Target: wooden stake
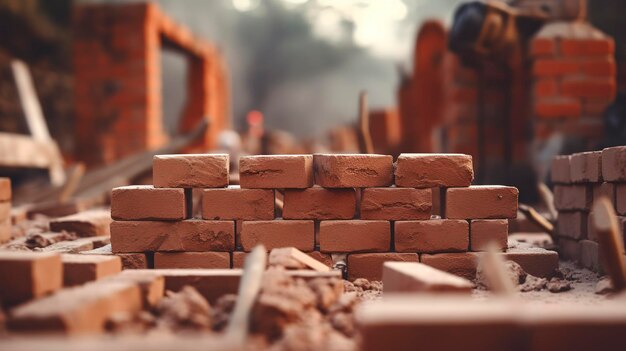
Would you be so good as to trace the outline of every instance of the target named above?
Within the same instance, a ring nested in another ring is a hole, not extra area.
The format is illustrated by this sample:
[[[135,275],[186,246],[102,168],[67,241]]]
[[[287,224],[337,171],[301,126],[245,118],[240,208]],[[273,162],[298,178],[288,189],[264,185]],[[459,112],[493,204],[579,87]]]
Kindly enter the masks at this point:
[[[538,192],[542,200],[545,204],[552,218],[552,220],[556,220],[558,216],[558,213],[555,207],[554,202],[554,196],[552,192],[545,183],[539,182],[537,185]]]
[[[525,216],[528,220],[541,227],[544,231],[552,236],[554,232],[554,228],[553,224],[540,214],[532,207],[524,204],[519,204],[518,208]]]
[[[488,243],[487,250],[481,257],[481,262],[483,271],[489,283],[489,287],[495,294],[512,297],[515,293],[515,289],[505,270],[505,263],[496,246],[494,243]]]
[[[359,148],[361,153],[370,154],[374,153],[374,149],[369,126],[369,113],[367,101],[367,93],[364,91],[362,91],[359,96],[359,115],[358,120]]]
[[[250,313],[261,287],[261,283],[266,266],[267,258],[267,251],[263,245],[257,245],[245,259],[243,275],[240,282],[236,304],[229,323],[226,330],[226,337],[241,345],[245,344],[246,339],[249,328]]]
[[[592,218],[594,227],[598,240],[606,271],[610,276],[613,286],[616,291],[623,291],[626,287],[626,260],[624,256],[625,252],[623,239],[619,236],[618,221],[612,203],[605,196],[595,202],[592,212]]]

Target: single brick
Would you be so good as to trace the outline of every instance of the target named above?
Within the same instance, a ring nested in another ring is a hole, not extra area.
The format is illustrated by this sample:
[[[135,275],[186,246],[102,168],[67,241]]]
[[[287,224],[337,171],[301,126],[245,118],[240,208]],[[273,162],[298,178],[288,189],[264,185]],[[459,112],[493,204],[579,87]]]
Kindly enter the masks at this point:
[[[578,240],[587,238],[587,223],[588,213],[580,211],[573,212],[560,212],[557,219],[556,232],[558,236]]]
[[[241,156],[239,165],[240,179],[240,184],[242,188],[265,188],[269,189],[278,188],[307,188],[313,186],[313,155],[258,155],[256,156]]]
[[[311,220],[274,220],[270,221],[243,221],[241,235],[241,244],[244,251],[249,252],[258,244],[263,244],[268,251],[274,248],[287,247],[291,246],[305,252],[309,252],[314,250],[314,222]]]
[[[181,154],[179,155],[155,155],[153,159],[153,183],[155,188],[218,188],[227,186],[229,182],[229,154]]]
[[[8,324],[8,329],[18,332],[55,332],[75,335],[80,334],[93,334],[103,332],[107,320],[114,315],[120,313],[134,314],[142,309],[143,303],[141,291],[138,285],[132,282],[117,281],[104,279],[77,287],[64,289],[50,296],[29,302],[14,309]]]
[[[616,192],[616,200],[615,205],[617,213],[621,215],[626,215],[626,183],[621,183],[623,184],[617,184],[615,190],[616,188],[615,194]]]
[[[523,338],[524,334],[520,329],[517,310],[522,311],[524,307],[513,304],[507,300],[494,298],[487,301],[476,299],[461,295],[455,296],[423,296],[411,294],[394,294],[361,306],[355,317],[359,332],[362,338],[360,351],[377,351],[391,349],[399,351],[424,350],[452,351],[509,350],[526,349],[519,346],[530,344],[530,341]]]
[[[590,240],[581,240],[579,244],[580,246],[580,264],[584,267],[596,272],[603,273],[603,265],[602,261],[600,248],[598,243]]]
[[[284,191],[283,219],[316,219],[320,220],[339,219],[350,219],[354,218],[356,211],[356,194],[354,189],[332,189],[315,186],[315,187],[304,189],[288,189]]]
[[[383,268],[383,281],[384,293],[407,292],[413,293],[418,292],[435,293],[450,292],[470,294],[473,288],[473,283],[468,280],[462,278],[436,269],[421,263],[413,262],[385,262]]]
[[[360,252],[385,252],[390,250],[391,238],[390,221],[362,220],[332,220],[330,221],[321,221],[318,235],[320,248],[321,252],[341,253]]]
[[[558,185],[554,187],[554,202],[557,210],[589,210],[592,204],[593,195],[592,194],[592,187],[588,185]]]
[[[478,261],[478,257],[477,253],[468,252],[466,253],[450,253],[424,254],[420,255],[420,262],[440,270],[471,280],[475,279]]]
[[[500,250],[507,250],[508,234],[508,220],[504,219],[496,219],[494,220],[471,220],[470,225],[470,247],[472,251],[485,251],[490,244],[495,244],[495,247]]]
[[[349,254],[347,258],[348,274],[348,279],[352,281],[358,278],[363,278],[374,281],[378,281],[382,280],[383,264],[390,261],[399,262],[419,262],[419,256],[414,253],[397,253],[389,252],[387,253],[373,253]]]
[[[506,253],[502,253],[505,259],[513,261],[517,263],[529,274],[539,277],[551,277],[555,274],[559,264],[559,255],[554,251],[537,248],[510,248]]]
[[[0,301],[5,304],[11,305],[27,301],[34,298],[38,298],[55,291],[61,288],[63,283],[63,268],[60,254],[54,253],[0,251]]]
[[[0,177],[0,201],[8,201],[12,199],[11,181],[10,178],[2,177]]]
[[[113,188],[111,196],[111,217],[115,220],[182,220],[189,217],[190,210],[185,190],[181,188],[155,188],[151,186],[139,185],[137,186],[128,186]]]
[[[121,258],[111,255],[94,255],[72,254],[62,254],[63,270],[63,276],[64,286],[73,286],[80,285],[119,273],[122,269]]]
[[[616,146],[618,147],[613,147],[602,150],[602,172],[604,180],[610,182],[626,182],[626,146]]]
[[[560,52],[565,56],[585,57],[590,56],[604,56],[613,54],[615,47],[613,39],[609,38],[603,38],[573,39],[563,38],[560,42]]]
[[[392,156],[386,155],[362,154],[314,154],[314,161],[315,183],[323,187],[332,188],[346,188],[383,187],[393,185],[393,160]]]
[[[432,210],[432,189],[392,188],[367,188],[362,191],[360,214],[360,219],[383,220],[421,220],[430,219]]]
[[[76,234],[81,237],[102,236],[110,235],[111,213],[109,210],[103,209],[94,209],[81,212],[76,214],[58,218],[51,220],[49,224],[51,231],[59,232],[64,231],[77,233]]]
[[[204,189],[202,193],[202,216],[205,219],[220,220],[270,220],[275,218],[275,205],[274,190],[270,189],[243,189],[238,186],[229,186],[228,188],[218,189]]]
[[[542,99],[536,102],[535,103],[535,114],[539,117],[549,119],[567,117],[575,118],[581,116],[582,106],[580,100],[568,97],[560,97],[558,98]]]
[[[416,221],[398,221],[394,223],[395,248],[399,252],[434,253],[441,252],[464,252],[468,250],[469,244],[469,225],[467,221],[461,220],[433,219],[434,220]]]
[[[502,186],[472,186],[465,188],[450,188],[446,190],[445,199],[445,217],[451,219],[493,219],[516,218],[518,205],[518,189],[514,187]]]
[[[592,189],[593,197],[594,204],[598,199],[602,197],[606,197],[611,203],[617,206],[618,202],[616,196],[617,191],[620,187],[620,184],[614,183],[602,182],[604,183],[594,184]],[[623,197],[626,198],[626,191],[622,190],[623,191]],[[623,189],[624,187],[622,184],[621,186]]]
[[[112,250],[116,253],[128,253],[150,251],[233,251],[235,243],[234,221],[210,221],[195,219],[176,222],[154,221],[116,221],[111,224],[111,232]]]
[[[224,268],[230,268],[230,252],[156,252],[154,255],[154,269],[183,268],[187,269],[192,268],[217,269]]]
[[[574,183],[594,183],[602,181],[601,152],[597,151],[598,152],[586,152],[574,154],[571,157],[571,178]]]
[[[397,158],[395,173],[395,184],[400,187],[430,188],[437,187],[462,187],[470,185],[474,177],[472,162],[472,156],[461,154],[402,154]]]

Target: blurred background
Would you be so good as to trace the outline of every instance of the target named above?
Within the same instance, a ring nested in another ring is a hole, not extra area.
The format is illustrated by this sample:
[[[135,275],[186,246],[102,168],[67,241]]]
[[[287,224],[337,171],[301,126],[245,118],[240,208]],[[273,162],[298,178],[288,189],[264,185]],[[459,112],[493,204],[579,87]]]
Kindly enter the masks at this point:
[[[0,173],[11,176],[17,185],[42,176],[58,186],[75,174],[105,169],[118,174],[143,156],[166,152],[228,152],[232,155],[266,153],[373,152],[397,155],[401,152],[462,152],[473,155],[477,182],[511,184],[521,188],[521,201],[536,202],[535,183],[547,179],[550,160],[556,155],[626,144],[624,93],[626,77],[626,9],[623,0],[518,0],[480,3],[455,0],[188,0],[184,1],[0,0]],[[142,171],[119,177],[129,181]],[[364,137],[374,146],[368,151]]]

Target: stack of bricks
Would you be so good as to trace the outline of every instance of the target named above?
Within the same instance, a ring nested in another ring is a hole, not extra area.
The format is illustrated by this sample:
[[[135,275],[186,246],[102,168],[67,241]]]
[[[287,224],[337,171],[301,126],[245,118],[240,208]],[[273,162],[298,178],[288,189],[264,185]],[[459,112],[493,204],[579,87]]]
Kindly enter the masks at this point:
[[[12,197],[11,182],[9,178],[0,178],[0,244],[7,242],[11,239],[11,227],[12,223],[11,216],[11,201]]]
[[[281,247],[294,247],[329,265],[333,263],[331,254],[347,255],[348,274],[350,279],[361,277],[380,280],[384,261],[418,261],[445,270],[464,275],[471,275],[475,271],[477,252],[483,250],[488,242],[495,242],[498,248],[505,251],[507,247],[508,218],[516,217],[518,193],[516,188],[501,186],[470,186],[473,179],[472,160],[470,156],[458,154],[401,154],[394,166],[392,155],[336,154],[249,156],[240,158],[240,186],[228,186],[228,155],[155,155],[153,166],[154,186],[132,186],[113,189],[111,201],[111,244],[114,253],[133,253],[154,252],[154,268],[241,268],[245,254],[261,243],[269,250]],[[202,218],[192,218],[190,195],[192,189],[202,189]],[[433,194],[440,198],[441,208],[433,210]],[[282,209],[276,207],[275,202],[280,193],[284,204]],[[441,218],[431,216],[433,212],[441,213]]]
[[[545,25],[531,41],[530,56],[534,60],[532,72],[535,138],[543,142],[555,132],[565,133],[571,136],[575,136],[590,143],[597,141],[603,134],[603,125],[601,117],[605,109],[613,100],[616,94],[616,68],[614,56],[614,40],[585,22],[557,22]]]
[[[612,202],[620,220],[620,229],[624,235],[626,222],[626,146],[619,146],[593,152],[586,152],[563,156],[557,156],[552,163],[552,181],[555,185],[555,206],[559,212],[556,228],[562,257],[579,262],[582,266],[597,271],[601,271],[601,258],[599,258],[599,248],[590,213],[594,201],[603,196],[608,198]]]

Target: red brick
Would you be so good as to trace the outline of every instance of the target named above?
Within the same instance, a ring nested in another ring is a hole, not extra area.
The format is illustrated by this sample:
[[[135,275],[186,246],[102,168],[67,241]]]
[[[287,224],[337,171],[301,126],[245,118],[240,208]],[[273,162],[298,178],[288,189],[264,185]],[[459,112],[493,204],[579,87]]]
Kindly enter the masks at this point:
[[[603,183],[594,184],[592,189],[593,197],[594,204],[598,199],[602,197],[606,197],[612,204],[616,205],[616,188],[620,186],[620,184],[603,182]],[[624,192],[624,196],[626,196],[626,192]]]
[[[230,268],[230,253],[226,252],[158,252],[154,254],[154,268],[157,269],[180,268],[198,268],[211,269]]]
[[[394,234],[395,240],[395,247],[398,252],[435,253],[440,252],[463,252],[468,250],[469,246],[469,225],[467,221],[463,220],[450,220],[440,219],[436,220],[416,221],[396,221]]]
[[[582,106],[579,100],[571,98],[555,98],[553,99],[542,99],[539,101],[535,102],[535,112],[538,117],[543,118],[572,117],[579,117],[581,114]]]
[[[472,251],[485,251],[490,243],[495,244],[498,249],[503,250],[507,250],[508,234],[508,220],[504,219],[498,219],[494,220],[471,220],[470,225],[470,247]]]
[[[581,62],[580,65],[582,73],[593,76],[601,76],[614,77],[616,74],[616,66],[615,61],[611,58],[605,58],[601,59],[586,60]]]
[[[618,214],[622,215],[626,215],[626,183],[621,183],[623,184],[617,184],[616,187],[616,198],[615,207]]]
[[[153,159],[153,183],[156,188],[218,188],[227,186],[229,181],[229,158],[228,154],[186,154],[182,155],[155,155]]]
[[[354,218],[356,211],[356,194],[354,189],[328,189],[317,186],[305,189],[289,189],[284,191],[283,219],[316,219],[320,220],[335,219],[350,219]]]
[[[588,214],[585,212],[575,211],[577,212],[560,212],[558,216],[557,221],[556,232],[559,236],[578,240],[587,238],[587,220]]]
[[[264,188],[268,189],[277,188],[307,188],[313,186],[314,181],[313,172],[313,155],[258,155],[256,156],[241,156],[239,165],[240,179],[240,184],[242,188]]]
[[[1,251],[0,256],[0,298],[3,304],[11,305],[27,301],[34,298],[38,298],[55,291],[61,288],[63,283],[63,269],[60,255],[53,253],[29,252],[21,252]]]
[[[456,187],[469,186],[474,178],[471,156],[460,154],[401,154],[397,160],[395,173],[397,186],[402,187],[428,188],[437,187]]]
[[[362,154],[314,154],[314,163],[315,181],[317,185],[330,188],[346,188],[383,187],[393,185],[393,160],[392,156],[386,155]]]
[[[561,155],[553,158],[551,165],[551,179],[553,183],[562,184],[568,184],[572,182],[571,173],[571,156],[567,155]]]
[[[11,186],[11,182],[10,178],[0,178],[0,201],[7,201],[11,200],[12,196]]]
[[[111,224],[111,237],[112,251],[116,253],[127,253],[151,251],[233,251],[235,244],[234,221],[213,221],[192,219],[177,222],[155,221],[116,221]]]
[[[579,66],[576,62],[555,58],[553,59],[540,59],[536,60],[533,64],[533,75],[542,77],[547,76],[559,76],[568,75],[579,72]]]
[[[241,244],[244,251],[249,252],[258,244],[263,244],[267,250],[283,247],[294,247],[302,251],[307,252],[313,251],[315,238],[314,231],[314,224],[312,220],[275,220],[271,221],[243,221],[241,235]]]
[[[105,277],[114,275],[122,271],[122,266],[120,257],[109,255],[94,255],[72,254],[62,254],[63,270],[63,276],[64,286],[74,286],[101,279]]]
[[[111,217],[115,220],[182,220],[188,217],[190,212],[184,188],[155,188],[151,186],[142,185],[113,188],[111,196]]]
[[[626,146],[617,146],[602,150],[602,174],[605,181],[612,182],[626,182]]]
[[[530,248],[526,249],[510,248],[506,253],[502,253],[505,259],[513,261],[519,264],[527,273],[537,277],[553,277],[559,265],[559,256],[556,252],[539,248]]]
[[[135,282],[111,280],[107,279],[68,289],[62,290],[50,296],[24,304],[14,309],[8,325],[10,330],[22,332],[50,332],[78,335],[96,334],[104,331],[105,324],[109,318],[116,314],[135,314],[143,308],[143,300],[140,287]]]
[[[358,278],[364,278],[369,280],[378,281],[382,280],[383,266],[384,262],[419,262],[419,256],[414,253],[395,253],[390,252],[386,253],[375,253],[349,254],[347,259],[348,273],[348,279],[352,281]]]
[[[446,190],[445,211],[445,217],[451,219],[494,219],[517,218],[518,195],[518,191],[516,187],[498,186],[471,186],[466,188],[450,188]]]
[[[575,56],[580,57],[612,55],[615,49],[613,39],[573,39],[563,38],[560,42],[560,52],[565,56]]]
[[[551,56],[556,54],[557,47],[556,40],[551,38],[535,38],[531,40],[531,45],[530,52],[531,50],[531,55],[536,57],[541,56]]]
[[[359,252],[384,252],[390,250],[391,238],[391,230],[389,221],[352,220],[339,220],[335,221],[321,221],[319,231],[320,252],[342,253]]]
[[[551,78],[541,79],[537,80],[534,84],[534,95],[537,97],[550,97],[558,95],[558,85],[555,80]]]
[[[601,162],[601,152],[597,151],[598,152],[586,152],[573,154],[571,158],[571,178],[574,183],[587,183],[589,182],[594,183],[602,181]]]
[[[430,219],[432,206],[432,189],[396,188],[367,188],[362,190],[360,213],[362,219],[397,220],[421,220]]]
[[[216,189],[204,189],[202,193],[202,218],[206,219],[221,220],[270,220],[275,218],[275,203],[274,190],[270,189],[243,189],[238,186],[229,186],[228,188]]]
[[[616,93],[616,83],[614,78],[610,78],[606,79],[570,79],[564,80],[561,84],[561,93],[565,96],[589,98],[601,98],[612,99]]]
[[[554,202],[557,210],[589,210],[592,204],[592,187],[588,185],[556,185],[554,188]]]
[[[424,254],[420,255],[420,262],[440,270],[471,280],[475,279],[478,262],[478,257],[477,253],[468,252],[466,253],[450,253]]]
[[[470,294],[473,288],[473,283],[467,280],[448,273],[433,268],[422,263],[410,262],[386,262],[383,267],[383,278],[384,294],[402,292],[413,293],[417,292],[434,293],[463,293]]]
[[[588,240],[582,240],[579,242],[580,248],[580,264],[584,267],[589,269],[593,271],[603,273],[603,266],[599,244],[596,242]]]

